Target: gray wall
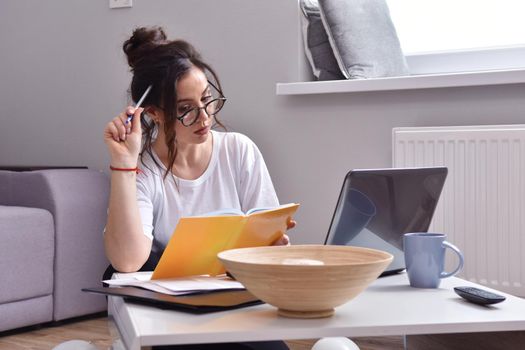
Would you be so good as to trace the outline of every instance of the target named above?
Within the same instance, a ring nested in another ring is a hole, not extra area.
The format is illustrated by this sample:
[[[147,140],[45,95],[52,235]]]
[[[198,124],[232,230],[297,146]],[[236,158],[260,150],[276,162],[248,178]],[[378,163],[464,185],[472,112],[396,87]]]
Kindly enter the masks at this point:
[[[398,126],[423,126],[524,123],[525,85],[417,90],[413,91],[354,93],[288,97],[275,95],[275,83],[296,81],[302,68],[297,6],[297,0],[134,0],[134,8],[109,10],[107,0],[55,0],[49,1],[1,0],[0,8],[0,165],[85,165],[97,169],[107,169],[108,159],[102,136],[104,125],[128,103],[126,91],[131,78],[120,47],[136,25],[164,25],[170,37],[186,38],[196,46],[220,74],[228,99],[222,118],[232,130],[246,133],[258,144],[264,155],[282,203],[296,201],[303,204],[296,217],[299,225],[291,234],[294,243],[319,243],[324,239],[344,175],[351,168],[388,167],[391,163],[391,128]]]

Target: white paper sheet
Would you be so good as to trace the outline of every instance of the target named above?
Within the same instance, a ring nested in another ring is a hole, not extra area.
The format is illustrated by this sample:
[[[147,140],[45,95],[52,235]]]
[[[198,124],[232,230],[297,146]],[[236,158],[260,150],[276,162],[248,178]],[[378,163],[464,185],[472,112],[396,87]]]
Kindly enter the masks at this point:
[[[111,286],[132,286],[139,287],[161,293],[173,295],[181,295],[202,292],[237,289],[245,289],[241,283],[235,281],[224,275],[214,277],[206,276],[194,276],[182,278],[170,279],[151,280],[152,272],[138,272],[134,273],[118,273],[114,274],[113,279],[102,281]]]

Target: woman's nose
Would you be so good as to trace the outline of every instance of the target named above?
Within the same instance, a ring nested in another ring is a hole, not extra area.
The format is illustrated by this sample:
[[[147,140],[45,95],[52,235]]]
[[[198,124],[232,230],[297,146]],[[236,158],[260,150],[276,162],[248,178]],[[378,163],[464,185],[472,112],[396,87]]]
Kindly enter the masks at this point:
[[[203,115],[205,120],[206,119],[207,119],[211,117],[206,110],[206,108],[205,107],[201,107],[199,110],[198,120],[202,120]]]

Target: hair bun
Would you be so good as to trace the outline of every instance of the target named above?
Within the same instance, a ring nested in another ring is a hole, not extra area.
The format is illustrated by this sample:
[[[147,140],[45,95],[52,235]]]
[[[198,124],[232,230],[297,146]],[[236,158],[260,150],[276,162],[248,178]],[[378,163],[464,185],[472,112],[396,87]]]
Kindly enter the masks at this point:
[[[162,27],[154,26],[156,27],[144,27],[136,28],[130,38],[123,43],[123,50],[126,55],[129,66],[134,69],[139,61],[149,52],[162,44],[166,43],[167,37]]]

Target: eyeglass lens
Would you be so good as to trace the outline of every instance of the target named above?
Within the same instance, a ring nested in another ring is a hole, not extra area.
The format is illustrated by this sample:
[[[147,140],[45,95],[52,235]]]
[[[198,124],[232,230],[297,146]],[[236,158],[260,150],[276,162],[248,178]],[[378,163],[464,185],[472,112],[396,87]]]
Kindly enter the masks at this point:
[[[211,117],[218,113],[224,104],[224,100],[217,98],[207,103],[202,107],[196,107],[187,112],[181,119],[182,125],[189,126],[195,123],[199,116],[201,109],[204,109],[207,115]]]

